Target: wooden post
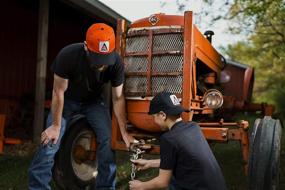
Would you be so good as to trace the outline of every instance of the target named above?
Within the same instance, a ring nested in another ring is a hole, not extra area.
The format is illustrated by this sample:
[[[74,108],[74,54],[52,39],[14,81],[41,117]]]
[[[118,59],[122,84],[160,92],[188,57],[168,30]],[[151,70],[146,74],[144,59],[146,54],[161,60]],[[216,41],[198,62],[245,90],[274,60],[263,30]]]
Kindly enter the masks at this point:
[[[6,115],[2,114],[0,114],[0,154],[4,153],[3,152],[4,146],[4,133],[5,123]]]
[[[49,10],[49,0],[39,0],[39,21],[37,50],[37,58],[36,79],[35,102],[35,106],[33,132],[33,140],[36,144],[40,142],[40,135],[43,129],[44,119],[44,109],[45,95],[46,73],[47,58],[48,36],[48,32]]]

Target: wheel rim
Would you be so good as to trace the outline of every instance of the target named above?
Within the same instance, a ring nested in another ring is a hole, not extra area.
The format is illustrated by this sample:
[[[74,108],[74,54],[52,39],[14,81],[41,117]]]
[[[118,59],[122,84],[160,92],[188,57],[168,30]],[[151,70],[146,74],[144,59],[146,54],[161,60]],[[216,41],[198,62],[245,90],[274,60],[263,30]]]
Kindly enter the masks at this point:
[[[83,160],[80,162],[78,162],[78,158],[76,158],[74,153],[75,149],[79,147],[85,151],[86,152],[90,151],[90,147],[92,140],[90,139],[94,138],[94,133],[90,130],[84,130],[79,132],[79,133],[74,140],[72,144],[71,155],[71,163],[74,173],[80,180],[84,181],[88,181],[93,179],[96,178],[98,172],[97,171],[97,159],[93,160],[87,159]]]

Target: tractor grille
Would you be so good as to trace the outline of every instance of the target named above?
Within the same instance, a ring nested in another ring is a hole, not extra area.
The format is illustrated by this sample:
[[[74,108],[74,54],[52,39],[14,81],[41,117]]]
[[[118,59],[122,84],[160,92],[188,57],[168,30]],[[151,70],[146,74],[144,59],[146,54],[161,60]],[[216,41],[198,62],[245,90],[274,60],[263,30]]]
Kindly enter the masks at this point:
[[[126,43],[126,52],[144,52],[148,51],[149,47],[149,43],[148,38],[147,36],[137,36],[139,37],[131,38],[127,38]]]
[[[182,33],[178,33],[180,34],[168,34],[156,35],[154,36],[153,45],[153,51],[182,51],[183,49],[183,40]]]
[[[131,56],[133,57],[127,57],[124,59],[126,72],[147,72],[147,58],[146,56],[142,57],[137,57]]]
[[[133,31],[129,29],[126,39],[126,46],[124,59],[126,75],[125,93],[127,97],[140,96],[138,97],[149,96],[153,96],[162,91],[165,90],[169,91],[178,95],[182,93],[182,84],[183,78],[182,74],[183,68],[183,37],[181,28],[174,30],[168,30],[162,31],[158,29],[152,30],[145,30],[147,29]]]
[[[159,93],[160,92],[164,90],[169,91],[173,93],[181,93],[182,91],[182,76],[179,76],[175,77],[152,77],[152,90],[153,94]]]
[[[182,55],[164,55],[162,56],[153,56],[152,61],[152,71],[155,72],[182,72],[183,63],[183,59]]]
[[[127,95],[132,94],[136,94],[138,93],[142,95],[142,96],[145,95],[145,94],[147,90],[147,78],[145,77],[135,76],[131,76],[133,77],[127,77],[126,79],[125,92]]]

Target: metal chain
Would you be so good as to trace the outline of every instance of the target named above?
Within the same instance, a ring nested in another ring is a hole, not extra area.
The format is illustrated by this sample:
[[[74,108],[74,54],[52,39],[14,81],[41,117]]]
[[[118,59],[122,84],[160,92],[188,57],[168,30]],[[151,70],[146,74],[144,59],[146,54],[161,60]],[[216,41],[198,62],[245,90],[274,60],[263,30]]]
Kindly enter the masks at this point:
[[[137,160],[140,156],[141,159],[141,154],[145,152],[143,151],[139,148],[135,148],[133,151],[132,149],[133,153],[131,156],[132,161],[133,160]],[[131,180],[134,180],[135,178],[137,169],[135,164],[133,163],[132,162],[131,176]]]
[[[132,163],[131,176],[131,180],[134,180],[136,175],[136,167],[134,163]],[[135,151],[132,155],[132,160],[134,160],[138,159],[138,155]]]

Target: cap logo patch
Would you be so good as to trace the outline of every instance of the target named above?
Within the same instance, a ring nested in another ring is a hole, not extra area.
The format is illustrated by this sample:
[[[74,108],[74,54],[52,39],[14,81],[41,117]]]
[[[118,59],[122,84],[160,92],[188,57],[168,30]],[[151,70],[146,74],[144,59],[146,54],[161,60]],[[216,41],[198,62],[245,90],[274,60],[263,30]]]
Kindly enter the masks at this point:
[[[177,97],[175,96],[177,95],[170,95],[170,98],[173,104],[173,105],[177,106],[175,105],[180,105],[180,103]]]
[[[109,52],[109,41],[103,41],[99,42],[99,51],[102,52]]]

